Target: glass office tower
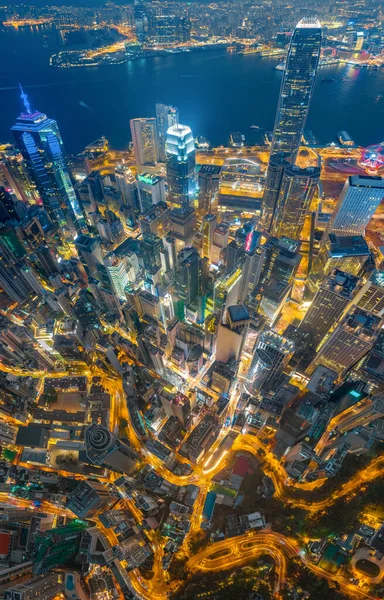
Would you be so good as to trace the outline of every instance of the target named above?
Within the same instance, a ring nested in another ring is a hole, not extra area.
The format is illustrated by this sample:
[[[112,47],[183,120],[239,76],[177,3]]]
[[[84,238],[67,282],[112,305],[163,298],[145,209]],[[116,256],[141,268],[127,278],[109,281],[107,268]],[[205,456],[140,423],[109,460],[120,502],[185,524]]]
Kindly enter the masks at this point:
[[[179,120],[179,112],[177,108],[163,104],[157,103],[156,106],[156,116],[158,132],[159,152],[159,159],[162,163],[166,161],[166,153],[165,149],[167,132],[170,127],[178,124]]]
[[[188,206],[190,202],[194,199],[196,192],[196,174],[195,170],[196,164],[194,139],[190,127],[178,124],[169,128],[167,132],[166,145],[166,170],[168,186],[168,199],[173,207],[177,207]]]
[[[80,231],[86,231],[87,229],[83,213],[72,183],[65,156],[63,144],[59,129],[56,121],[48,118],[45,114],[32,110],[26,94],[21,89],[21,97],[24,103],[25,110],[21,113],[12,129],[16,142],[26,161],[32,177],[35,182],[46,209],[53,223],[59,227],[66,226],[67,222],[65,211],[69,209],[74,219],[75,227]]]
[[[272,222],[284,168],[283,160],[294,166],[297,157],[313,91],[320,56],[322,33],[320,22],[316,19],[310,18],[304,18],[297,25],[292,35],[282,82],[278,104],[272,140],[270,158],[263,201],[263,226],[269,230]]]
[[[288,163],[284,170],[277,199],[275,210],[275,214],[271,229],[272,236],[279,237],[285,236],[297,240],[301,239],[301,235],[304,225],[305,219],[309,211],[310,205],[317,188],[320,176],[320,167],[312,167],[302,168]]]

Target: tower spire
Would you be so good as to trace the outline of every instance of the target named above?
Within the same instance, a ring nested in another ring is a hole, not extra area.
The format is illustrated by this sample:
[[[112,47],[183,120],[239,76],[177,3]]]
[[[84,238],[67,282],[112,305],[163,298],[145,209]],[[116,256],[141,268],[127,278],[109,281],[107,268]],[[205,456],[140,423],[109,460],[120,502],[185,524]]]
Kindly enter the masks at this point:
[[[30,103],[29,103],[27,94],[24,92],[22,87],[20,83],[19,84],[21,94],[20,96],[23,101],[26,111],[29,115],[32,112],[31,109]]]

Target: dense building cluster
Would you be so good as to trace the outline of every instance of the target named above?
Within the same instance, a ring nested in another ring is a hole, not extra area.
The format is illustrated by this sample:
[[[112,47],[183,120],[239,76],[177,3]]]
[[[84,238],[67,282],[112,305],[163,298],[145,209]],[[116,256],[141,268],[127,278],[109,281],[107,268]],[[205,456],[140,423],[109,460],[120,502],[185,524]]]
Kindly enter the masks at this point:
[[[285,539],[268,506],[277,500],[306,511],[323,513],[337,501],[337,491],[312,502],[308,498],[355,460],[365,460],[366,472],[351,475],[339,492],[348,501],[360,486],[382,475],[381,443],[384,439],[384,263],[383,246],[368,234],[372,219],[380,218],[384,196],[384,177],[367,170],[345,176],[334,197],[323,192],[324,164],[305,127],[326,36],[319,20],[308,15],[308,7],[294,4],[287,22],[286,5],[264,3],[260,6],[171,4],[135,2],[133,7],[74,8],[70,10],[17,7],[4,8],[4,21],[52,19],[61,30],[90,23],[129,24],[140,44],[169,45],[188,42],[198,29],[200,37],[229,36],[274,40],[285,48],[284,71],[271,144],[247,151],[240,135],[232,134],[232,148],[213,150],[191,131],[176,107],[157,104],[152,118],[132,118],[130,151],[111,152],[104,137],[89,145],[79,156],[66,156],[58,123],[33,107],[33,102],[20,87],[23,108],[12,129],[14,144],[0,146],[0,520],[0,597],[11,600],[70,598],[105,600],[116,598],[164,599],[179,588],[173,566],[181,559],[189,572],[219,569],[225,548],[254,561],[250,546],[260,544],[279,566],[269,592],[289,598],[310,598],[307,591],[286,577],[286,558],[298,558],[321,579],[337,579],[343,593],[356,596],[360,584],[366,598],[383,592],[384,556],[382,514],[358,524],[351,533],[306,539],[291,526]],[[320,19],[343,18],[342,46],[382,51],[381,29],[373,25],[364,39],[347,20],[361,8],[339,3],[318,7]],[[212,542],[211,556],[191,543],[203,539]],[[282,22],[291,24],[301,15],[290,36],[280,31]],[[255,470],[263,471],[256,486]]]

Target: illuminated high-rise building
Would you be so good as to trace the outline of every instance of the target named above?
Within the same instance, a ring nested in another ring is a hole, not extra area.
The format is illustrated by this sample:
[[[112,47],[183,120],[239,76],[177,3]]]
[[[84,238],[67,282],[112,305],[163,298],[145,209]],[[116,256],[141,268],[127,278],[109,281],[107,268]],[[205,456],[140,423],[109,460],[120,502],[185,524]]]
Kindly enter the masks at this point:
[[[177,261],[176,240],[174,236],[171,234],[163,238],[163,242],[164,250],[163,254],[164,258],[164,262],[163,269],[166,272],[170,272],[173,277],[177,269],[178,262]]]
[[[221,167],[216,165],[209,165],[203,164],[198,167],[198,187],[199,191],[198,198],[198,204],[199,210],[204,214],[210,213],[212,209],[212,205],[216,199],[218,194],[220,177]]]
[[[168,197],[169,201],[173,206],[178,207],[187,206],[194,199],[196,192],[196,177],[195,168],[196,164],[194,139],[190,127],[179,124],[171,127],[167,130],[166,145],[166,169],[168,188]]]
[[[81,235],[76,240],[75,245],[80,259],[88,276],[98,278],[100,268],[104,267],[103,260],[103,256],[99,240],[89,236]]]
[[[230,225],[226,223],[221,223],[216,226],[214,231],[213,240],[213,244],[211,248],[211,254],[210,259],[211,263],[218,265],[218,264],[223,262],[225,253],[228,246],[229,234]]]
[[[86,428],[84,437],[85,441],[85,450],[90,463],[102,466],[113,471],[125,473],[131,473],[136,465],[137,455],[125,442],[120,440],[115,436],[104,426],[93,423]]]
[[[39,531],[36,536],[36,555],[34,559],[33,573],[39,575],[65,565],[74,561],[79,549],[82,532],[87,528],[87,523],[79,520],[74,520],[66,525],[44,531]]]
[[[164,179],[157,175],[153,175],[149,173],[144,173],[138,176],[138,185],[140,201],[140,209],[142,213],[145,213],[155,205],[160,202],[165,202],[165,188]]]
[[[366,228],[379,205],[384,198],[384,178],[364,175],[354,175],[347,178],[331,218],[327,229],[327,233],[334,233],[339,236],[351,236],[364,235]]]
[[[127,286],[134,278],[134,270],[126,256],[118,257],[111,252],[104,260],[104,264],[111,282],[111,287],[120,300],[126,301],[126,293],[125,293]]]
[[[194,396],[189,397],[184,395],[175,388],[164,387],[160,392],[159,396],[167,417],[176,417],[184,426],[188,426],[191,422],[191,413],[194,406]]]
[[[64,594],[65,587],[64,582],[64,573],[53,572],[51,573],[46,573],[42,575],[38,575],[31,578],[20,577],[12,581],[12,576],[10,575],[9,584],[4,592],[4,598],[7,600],[29,600],[34,598],[38,598],[42,600],[53,600],[55,598]]]
[[[140,43],[144,43],[148,40],[149,30],[149,16],[148,7],[145,3],[140,0],[134,0],[134,20],[137,39]]]
[[[137,118],[130,121],[131,132],[136,161],[137,170],[140,173],[148,167],[153,167],[157,164],[159,156],[158,151],[158,144],[157,123],[155,118]]]
[[[277,237],[286,236],[297,240],[300,239],[306,217],[308,212],[319,181],[320,173],[320,168],[314,167],[301,168],[297,166],[288,165],[284,170],[281,181],[271,231],[272,235]]]
[[[228,306],[225,318],[225,322],[219,323],[217,337],[216,356],[216,360],[226,363],[234,358],[238,362],[240,359],[247,336],[250,319],[248,311],[245,305],[238,304],[233,306]]]
[[[196,212],[192,206],[186,204],[179,208],[173,208],[171,212],[171,228],[173,236],[177,239],[177,248],[182,250],[182,247],[187,247],[191,245],[196,224]]]
[[[336,429],[338,433],[342,435],[355,428],[365,426],[375,420],[384,417],[384,395],[380,394],[375,397],[368,396],[361,394],[359,399],[359,392],[355,392],[357,400],[354,404],[335,417],[331,422],[332,426]]]
[[[27,163],[32,178],[35,182],[46,209],[53,223],[58,227],[64,227],[67,223],[64,206],[69,211],[76,227],[80,231],[87,231],[84,216],[72,182],[65,156],[63,144],[59,129],[56,121],[48,118],[45,114],[32,110],[26,94],[22,91],[21,96],[23,100],[25,109],[18,118],[12,129],[16,142]]]
[[[300,252],[300,242],[284,236],[280,239],[270,238],[271,244],[269,248],[265,247],[266,253],[266,259],[263,268],[263,280],[275,280],[287,284],[292,284],[296,274],[302,258]]]
[[[213,308],[214,312],[221,312],[224,321],[226,317],[226,313],[228,306],[234,305],[238,303],[240,294],[242,274],[241,268],[240,267],[228,274],[224,274],[215,281],[213,295]]]
[[[10,299],[16,302],[21,303],[26,300],[32,291],[32,289],[28,281],[24,278],[22,276],[20,272],[20,264],[15,264],[14,260],[8,259],[2,247],[0,250],[0,286]]]
[[[283,372],[294,352],[295,347],[293,342],[283,336],[278,334],[271,330],[260,333],[256,344],[255,351],[248,375],[248,378],[253,380],[252,386],[256,390],[261,388],[268,389],[277,381]]]
[[[156,116],[158,132],[159,160],[162,162],[166,162],[166,148],[165,150],[167,132],[169,128],[179,123],[179,113],[178,109],[172,106],[156,103]]]
[[[316,367],[321,364],[337,372],[340,377],[343,374],[358,362],[372,347],[381,327],[381,319],[356,306],[347,314],[343,320],[336,328],[318,352],[316,356],[307,369],[308,375],[312,374]]]
[[[213,243],[214,239],[214,234],[217,220],[215,215],[211,214],[208,214],[203,217],[202,232],[203,237],[202,242],[202,256],[207,258],[211,261],[211,256]]]
[[[18,200],[21,200],[29,204],[34,204],[41,201],[39,194],[28,170],[26,162],[19,149],[15,147],[6,147],[5,151],[0,153],[0,185],[11,191],[15,195]]]
[[[248,297],[255,289],[259,283],[265,260],[265,249],[262,247],[257,247],[249,252],[245,253],[242,265],[242,278],[239,299],[241,302],[245,302]]]
[[[356,301],[356,305],[380,317],[384,317],[384,271],[376,269],[362,288]]]
[[[68,496],[66,507],[81,519],[85,518],[90,519],[100,512],[109,509],[115,504],[118,499],[117,493],[111,491],[100,482],[92,480],[84,480],[80,482]]]
[[[178,18],[174,15],[157,15],[153,17],[151,25],[151,36],[152,40],[156,45],[165,46],[170,46],[176,43],[178,39]]]
[[[337,269],[335,269],[324,281],[314,297],[313,301],[299,327],[310,334],[310,340],[311,346],[315,348],[323,340],[325,336],[346,312],[353,302],[361,287],[362,282],[360,278]]]
[[[10,193],[2,187],[0,187],[0,222],[5,223],[8,221],[13,220],[20,221],[16,210],[15,203],[14,199]]]
[[[178,253],[178,269],[176,273],[175,279],[177,295],[184,303],[187,307],[192,301],[196,299],[199,293],[200,279],[200,256],[195,248],[189,247],[191,248],[185,248]]]
[[[128,222],[131,227],[135,226],[140,209],[140,200],[137,181],[131,169],[125,165],[118,165],[115,170],[115,179],[119,190],[121,194],[124,205],[129,208],[129,217]]]
[[[313,92],[320,54],[322,37],[321,23],[315,18],[304,18],[298,24],[292,34],[282,81],[275,122],[271,147],[270,162],[268,169],[264,196],[262,221],[265,228],[270,229],[273,219],[284,168],[284,161],[295,164]]]
[[[331,233],[321,245],[319,251],[318,255],[314,258],[308,280],[308,290],[312,296],[316,291],[325,277],[331,273],[334,269],[338,269],[359,276],[364,264],[370,256],[370,252],[365,239],[361,236],[352,236],[340,237],[335,234]]]

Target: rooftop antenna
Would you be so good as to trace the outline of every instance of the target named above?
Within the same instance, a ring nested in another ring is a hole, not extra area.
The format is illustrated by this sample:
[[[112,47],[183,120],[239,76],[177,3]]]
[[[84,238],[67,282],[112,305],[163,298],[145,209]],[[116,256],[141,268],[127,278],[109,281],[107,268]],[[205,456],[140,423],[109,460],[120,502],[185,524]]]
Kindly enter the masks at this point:
[[[22,87],[20,83],[19,84],[21,95],[22,96],[20,96],[23,101],[25,109],[28,114],[31,114],[31,108],[30,103],[29,103],[27,94],[24,92]]]

